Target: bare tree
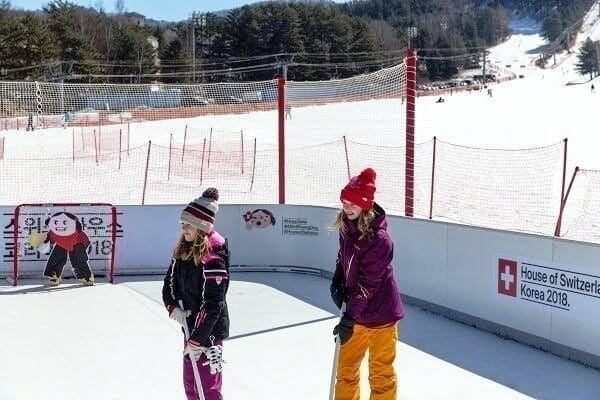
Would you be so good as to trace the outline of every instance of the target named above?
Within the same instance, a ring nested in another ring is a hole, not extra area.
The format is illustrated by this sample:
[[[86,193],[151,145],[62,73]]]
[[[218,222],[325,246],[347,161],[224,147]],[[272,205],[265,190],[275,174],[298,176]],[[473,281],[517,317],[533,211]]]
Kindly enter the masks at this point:
[[[104,13],[105,11],[105,9],[104,4],[102,0],[97,0],[94,4],[94,8],[100,13]]]
[[[127,9],[126,9],[124,0],[117,0],[115,4],[115,8],[116,14],[122,15],[123,14],[127,12]]]
[[[406,46],[404,42],[400,38],[396,30],[387,22],[383,20],[370,20],[369,23],[375,33],[377,39],[381,45],[381,49],[384,51],[388,51],[399,50]]]

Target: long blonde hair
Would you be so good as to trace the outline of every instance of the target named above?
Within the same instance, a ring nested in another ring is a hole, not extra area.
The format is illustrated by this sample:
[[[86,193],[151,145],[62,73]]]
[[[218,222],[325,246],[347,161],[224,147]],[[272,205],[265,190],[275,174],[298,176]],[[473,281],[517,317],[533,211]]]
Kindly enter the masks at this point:
[[[373,209],[368,210],[362,210],[357,220],[357,226],[360,233],[359,240],[366,236],[370,236],[373,234],[373,230],[370,226],[375,217],[375,213]],[[339,230],[342,236],[345,236],[348,228],[345,222],[348,218],[346,214],[343,209],[338,212],[335,220],[331,226],[331,228]]]
[[[212,250],[210,243],[208,234],[198,230],[195,238],[193,242],[186,241],[183,232],[181,235],[173,251],[173,258],[185,260],[193,259],[196,265],[200,264],[203,257],[211,252]]]

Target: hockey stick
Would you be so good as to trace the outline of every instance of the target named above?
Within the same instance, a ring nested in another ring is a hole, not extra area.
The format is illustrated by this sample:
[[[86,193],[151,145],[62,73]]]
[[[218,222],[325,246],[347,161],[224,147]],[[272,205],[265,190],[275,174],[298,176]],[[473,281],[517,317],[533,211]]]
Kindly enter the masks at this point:
[[[199,400],[205,400],[202,384],[196,360],[194,358],[190,353],[188,355],[192,364],[193,373],[196,386],[199,396]],[[188,329],[187,319],[185,319],[183,326],[186,343],[186,346],[190,337],[189,328]],[[179,299],[180,308],[184,311],[183,301]]]
[[[333,400],[334,398],[336,378],[337,376],[337,367],[339,358],[339,354],[341,345],[339,335],[335,335],[335,349],[333,362],[330,383],[329,400]],[[343,315],[346,310],[346,304],[344,301],[340,309],[340,321]]]

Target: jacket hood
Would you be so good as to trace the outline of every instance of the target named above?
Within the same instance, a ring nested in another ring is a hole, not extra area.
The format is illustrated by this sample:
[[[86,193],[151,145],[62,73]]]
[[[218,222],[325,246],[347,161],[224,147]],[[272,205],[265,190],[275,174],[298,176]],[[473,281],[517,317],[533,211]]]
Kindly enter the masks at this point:
[[[214,230],[212,230],[209,235],[209,242],[212,248],[222,247],[225,243],[225,239],[224,238],[221,234]]]

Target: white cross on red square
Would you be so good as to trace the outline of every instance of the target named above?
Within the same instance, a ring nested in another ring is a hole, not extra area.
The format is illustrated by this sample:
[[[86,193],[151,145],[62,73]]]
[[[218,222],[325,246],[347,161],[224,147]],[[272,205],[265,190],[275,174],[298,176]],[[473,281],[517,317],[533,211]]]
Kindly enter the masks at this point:
[[[516,297],[517,285],[517,262],[512,260],[504,259],[498,259],[498,293],[514,297]]]

